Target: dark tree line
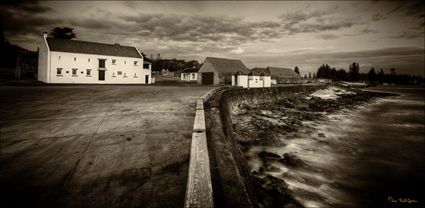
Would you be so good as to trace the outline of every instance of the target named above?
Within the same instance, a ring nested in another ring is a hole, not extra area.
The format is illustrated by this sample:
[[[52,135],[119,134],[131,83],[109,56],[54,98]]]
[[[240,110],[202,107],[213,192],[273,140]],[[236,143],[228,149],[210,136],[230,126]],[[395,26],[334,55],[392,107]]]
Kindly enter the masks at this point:
[[[196,68],[200,67],[200,65],[198,61],[194,60],[189,61],[181,60],[173,58],[174,59],[156,59],[150,60],[152,63],[152,70],[155,71],[160,71],[164,69],[171,71],[178,71],[182,70],[186,68],[191,68],[195,67]]]
[[[389,73],[385,74],[383,68],[377,71],[372,67],[368,73],[359,73],[360,69],[359,64],[355,62],[349,65],[349,71],[347,72],[343,69],[336,69],[326,64],[321,65],[318,69],[314,77],[317,78],[321,78],[330,79],[334,81],[364,81],[374,83],[383,83],[406,84],[417,84],[424,83],[425,81],[424,77],[420,75],[402,74],[397,74],[395,69],[391,68]]]

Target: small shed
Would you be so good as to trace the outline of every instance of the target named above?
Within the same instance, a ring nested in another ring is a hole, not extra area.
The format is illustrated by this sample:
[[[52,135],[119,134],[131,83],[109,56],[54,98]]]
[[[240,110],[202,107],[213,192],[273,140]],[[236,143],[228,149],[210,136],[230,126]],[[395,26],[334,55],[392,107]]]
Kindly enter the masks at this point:
[[[180,76],[182,81],[189,81],[187,82],[193,81],[197,81],[198,79],[198,74],[199,68],[193,67],[191,68],[186,68],[181,72],[181,76]]]

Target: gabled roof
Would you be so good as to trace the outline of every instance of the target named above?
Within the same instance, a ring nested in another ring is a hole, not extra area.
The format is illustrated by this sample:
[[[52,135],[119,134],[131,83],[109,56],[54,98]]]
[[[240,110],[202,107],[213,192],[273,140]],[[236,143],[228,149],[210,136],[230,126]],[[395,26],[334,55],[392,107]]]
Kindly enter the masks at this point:
[[[300,77],[300,75],[294,72],[292,69],[288,68],[269,67],[267,67],[267,68],[272,76],[276,76],[293,77]]]
[[[199,68],[195,68],[191,67],[192,68],[186,68],[181,71],[181,73],[193,73],[198,72]]]
[[[56,38],[52,38],[48,37],[50,38],[46,38],[48,44],[51,51],[68,52],[74,53],[91,54],[114,56],[126,57],[141,58],[143,57],[139,53],[135,47],[108,44],[91,42],[72,40],[62,39]]]
[[[210,62],[211,64],[215,69],[218,73],[234,73],[238,71],[245,72],[243,73],[248,73],[250,72],[248,68],[239,60],[230,59],[220,58],[211,57],[207,57],[204,63],[206,62]]]
[[[267,68],[261,68],[257,67],[255,68],[254,68],[251,70],[254,75],[266,76],[270,76],[270,70]]]

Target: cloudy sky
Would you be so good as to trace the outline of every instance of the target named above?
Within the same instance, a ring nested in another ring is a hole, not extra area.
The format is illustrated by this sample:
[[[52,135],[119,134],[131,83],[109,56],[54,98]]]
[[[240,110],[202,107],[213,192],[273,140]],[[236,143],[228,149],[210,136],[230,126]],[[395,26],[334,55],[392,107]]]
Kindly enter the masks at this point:
[[[308,1],[279,1],[217,2],[152,1],[144,2],[134,1],[126,2],[122,1],[114,2],[43,1],[39,2],[0,3],[1,26],[7,39],[11,42],[34,51],[40,43],[43,31],[48,31],[57,26],[66,26],[74,28],[78,40],[92,41],[136,46],[147,55],[160,53],[161,57],[203,61],[208,56],[240,59],[249,67],[257,67],[272,66],[293,68],[297,65],[303,74],[315,71],[322,64],[328,64],[334,67],[347,69],[350,63],[359,61],[362,72],[368,71],[373,65],[376,69],[383,68],[387,73],[391,67],[396,68],[396,73],[409,73],[424,74],[424,43],[425,5],[419,1]]]

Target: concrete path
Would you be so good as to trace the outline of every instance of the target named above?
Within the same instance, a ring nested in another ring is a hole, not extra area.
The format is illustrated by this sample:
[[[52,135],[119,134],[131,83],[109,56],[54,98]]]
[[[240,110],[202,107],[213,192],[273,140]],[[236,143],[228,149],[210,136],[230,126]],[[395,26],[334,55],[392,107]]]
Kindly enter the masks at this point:
[[[14,207],[177,207],[182,207],[184,203],[193,121],[195,114],[196,99],[213,88],[188,86],[177,87],[154,86],[80,85],[78,86],[58,86],[18,87],[4,86],[0,87],[0,166],[1,208],[8,204]]]

